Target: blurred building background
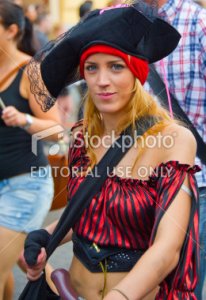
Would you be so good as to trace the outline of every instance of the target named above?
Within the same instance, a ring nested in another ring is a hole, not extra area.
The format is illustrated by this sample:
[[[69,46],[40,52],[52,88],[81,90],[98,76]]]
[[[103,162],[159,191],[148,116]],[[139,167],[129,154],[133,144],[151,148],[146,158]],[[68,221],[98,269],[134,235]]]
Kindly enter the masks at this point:
[[[60,21],[67,27],[69,27],[75,24],[79,19],[78,11],[79,7],[84,1],[82,0],[30,0],[22,0],[22,2],[23,6],[34,5],[43,5],[47,8],[51,15],[54,23],[59,23]],[[101,8],[107,6],[107,5],[109,1],[107,0],[93,0],[93,8]]]
[[[58,31],[58,28],[65,28],[65,29],[69,28],[78,22],[79,18],[79,6],[85,1],[83,0],[30,0],[18,0],[25,8],[34,5],[32,6],[38,5],[42,7],[43,6],[50,14],[52,18],[52,23],[54,27],[54,29],[56,25]],[[107,6],[110,4],[117,4],[121,2],[121,0],[93,0],[93,9],[98,8],[102,8]],[[201,5],[206,7],[206,0],[193,0],[196,2]]]
[[[69,27],[73,25],[79,20],[78,9],[80,5],[85,1],[81,0],[31,0],[20,0],[24,6],[27,6],[32,4],[37,5],[35,4],[41,5],[43,4],[48,10],[52,16],[53,22],[58,24],[60,22],[66,26],[67,27]],[[93,8],[101,8],[106,6],[111,2],[120,2],[120,1],[98,0],[93,0]],[[196,2],[206,7],[206,0],[193,0]]]

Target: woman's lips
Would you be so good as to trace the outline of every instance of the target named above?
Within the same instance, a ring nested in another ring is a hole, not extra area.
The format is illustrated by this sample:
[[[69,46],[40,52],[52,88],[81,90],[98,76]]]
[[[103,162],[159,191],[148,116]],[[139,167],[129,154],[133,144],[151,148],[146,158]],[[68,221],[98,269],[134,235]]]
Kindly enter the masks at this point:
[[[112,98],[112,96],[116,94],[117,93],[99,93],[97,94],[100,99],[104,100],[108,100]]]

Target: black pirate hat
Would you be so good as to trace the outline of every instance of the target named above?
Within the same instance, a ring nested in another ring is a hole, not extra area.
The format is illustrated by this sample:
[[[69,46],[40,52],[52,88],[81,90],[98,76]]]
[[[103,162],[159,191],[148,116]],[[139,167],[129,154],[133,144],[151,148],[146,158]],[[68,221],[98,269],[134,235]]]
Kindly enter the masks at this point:
[[[44,103],[44,110],[47,110],[54,103],[55,99],[63,88],[67,85],[75,82],[80,79],[78,69],[81,54],[92,45],[101,44],[108,45],[118,49],[126,53],[143,59],[151,63],[158,61],[171,53],[176,47],[180,38],[180,34],[169,24],[161,19],[150,14],[146,15],[140,10],[141,8],[137,5],[119,7],[110,9],[92,11],[85,20],[79,23],[62,37],[54,44],[49,45],[48,49],[44,49],[39,57],[41,76],[46,87],[50,95],[46,104]],[[43,96],[42,88],[39,95]]]

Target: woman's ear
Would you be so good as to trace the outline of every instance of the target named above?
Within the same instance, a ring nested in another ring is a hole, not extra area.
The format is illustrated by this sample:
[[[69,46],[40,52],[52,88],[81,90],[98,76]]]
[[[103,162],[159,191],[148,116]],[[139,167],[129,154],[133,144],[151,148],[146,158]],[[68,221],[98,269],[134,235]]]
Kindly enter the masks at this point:
[[[7,29],[7,39],[10,40],[15,40],[16,36],[17,36],[19,31],[19,26],[18,28],[17,24],[14,24],[10,25]]]

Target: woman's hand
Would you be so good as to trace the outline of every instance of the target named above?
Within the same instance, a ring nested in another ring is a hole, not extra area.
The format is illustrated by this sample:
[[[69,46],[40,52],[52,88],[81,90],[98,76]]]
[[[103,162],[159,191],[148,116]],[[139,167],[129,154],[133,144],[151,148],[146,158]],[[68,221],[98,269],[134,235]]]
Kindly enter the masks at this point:
[[[7,107],[3,109],[2,114],[2,116],[1,116],[6,125],[12,127],[10,126],[16,127],[14,126],[18,126],[20,127],[25,125],[26,123],[26,114],[19,111],[13,106],[7,106]]]
[[[39,255],[38,254],[37,262],[34,266],[30,266],[26,263],[25,258],[21,259],[21,263],[23,263],[23,266],[26,266],[27,273],[27,277],[30,281],[34,281],[38,279],[41,275],[44,268],[45,268],[47,256],[45,248],[41,248],[41,251]]]
[[[41,252],[39,254],[37,259],[37,263],[33,266],[29,266],[26,262],[24,255],[24,251],[22,251],[19,257],[18,262],[19,267],[26,273],[27,273],[27,278],[32,281],[34,281],[38,279],[40,277],[43,270],[45,268],[47,256],[46,253],[45,248],[41,248]]]

